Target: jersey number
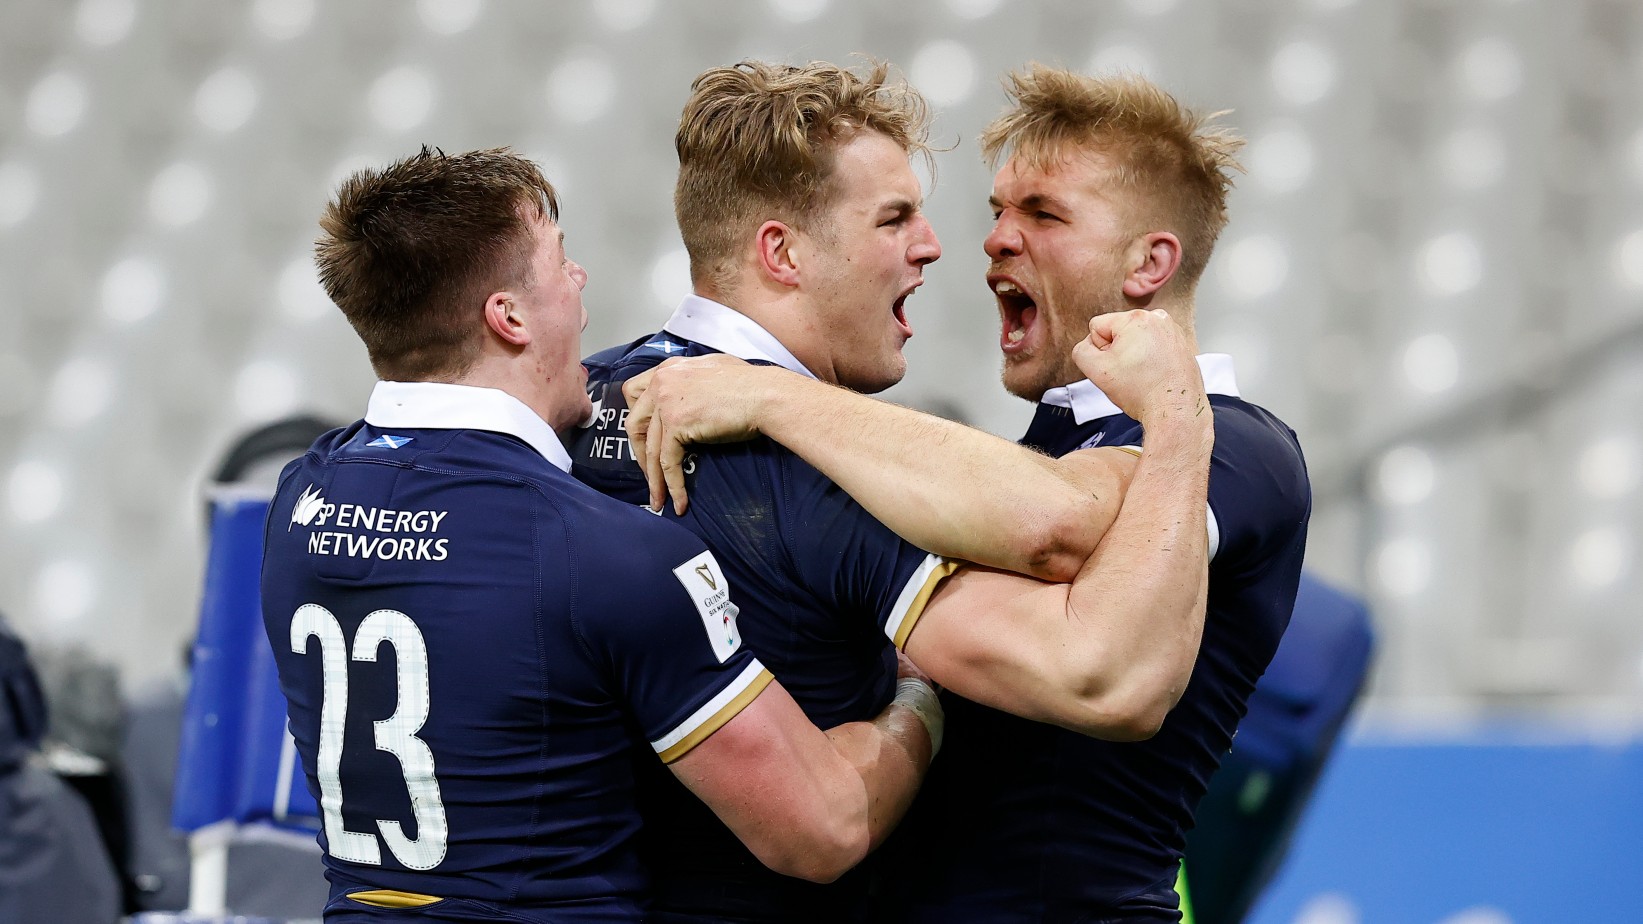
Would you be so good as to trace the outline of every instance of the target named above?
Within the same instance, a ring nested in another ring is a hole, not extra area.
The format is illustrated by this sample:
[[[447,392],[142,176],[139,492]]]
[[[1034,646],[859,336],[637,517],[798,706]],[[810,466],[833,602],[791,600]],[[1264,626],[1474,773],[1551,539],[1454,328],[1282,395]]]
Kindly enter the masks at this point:
[[[398,820],[378,819],[376,823],[395,858],[408,869],[430,870],[443,861],[447,847],[447,824],[431,751],[417,735],[429,715],[427,648],[420,630],[404,613],[384,608],[368,614],[355,635],[352,660],[375,663],[380,643],[388,643],[396,651],[398,700],[393,716],[374,722],[375,747],[397,757],[416,820],[418,838],[406,837]],[[336,858],[369,865],[382,865],[377,836],[346,830],[342,811],[343,797],[340,774],[348,700],[348,645],[337,618],[323,606],[308,604],[297,609],[291,624],[291,648],[297,654],[306,654],[310,636],[319,642],[323,680],[317,772],[329,852]]]

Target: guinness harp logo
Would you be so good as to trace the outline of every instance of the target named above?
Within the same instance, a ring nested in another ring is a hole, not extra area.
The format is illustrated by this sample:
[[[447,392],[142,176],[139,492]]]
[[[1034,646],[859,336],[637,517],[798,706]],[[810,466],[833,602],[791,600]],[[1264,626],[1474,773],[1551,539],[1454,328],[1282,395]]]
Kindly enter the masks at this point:
[[[709,564],[705,563],[697,566],[694,570],[708,585],[711,590],[717,590],[717,582]]]

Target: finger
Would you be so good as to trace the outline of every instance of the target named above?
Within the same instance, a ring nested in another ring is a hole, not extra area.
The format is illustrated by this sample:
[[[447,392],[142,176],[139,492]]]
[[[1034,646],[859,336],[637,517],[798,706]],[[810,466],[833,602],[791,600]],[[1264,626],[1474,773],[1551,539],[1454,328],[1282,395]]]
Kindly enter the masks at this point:
[[[646,457],[650,425],[653,418],[653,402],[648,394],[640,397],[637,401],[630,404],[629,412],[624,424],[629,440],[629,450],[632,457],[643,469]],[[647,481],[650,474],[646,471]],[[656,493],[653,488],[652,495]]]
[[[629,407],[633,407],[643,394],[648,390],[650,382],[657,369],[653,368],[631,378],[623,383],[622,390]]]
[[[1086,378],[1094,379],[1099,377],[1103,369],[1106,354],[1089,339],[1081,340],[1074,348],[1072,355],[1076,366],[1083,372]]]
[[[664,477],[677,514],[683,515],[688,505],[683,462],[686,450],[684,443],[672,437],[668,437],[663,440],[659,464]]]
[[[1089,342],[1098,350],[1106,350],[1115,338],[1118,322],[1117,316],[1113,314],[1102,314],[1091,317]]]
[[[662,444],[667,441],[667,435],[662,430],[662,416],[658,414],[651,414],[651,418],[646,423],[646,439],[644,439],[644,455],[633,454],[644,467],[644,482],[651,492],[651,509],[660,513],[667,483],[662,467]]]

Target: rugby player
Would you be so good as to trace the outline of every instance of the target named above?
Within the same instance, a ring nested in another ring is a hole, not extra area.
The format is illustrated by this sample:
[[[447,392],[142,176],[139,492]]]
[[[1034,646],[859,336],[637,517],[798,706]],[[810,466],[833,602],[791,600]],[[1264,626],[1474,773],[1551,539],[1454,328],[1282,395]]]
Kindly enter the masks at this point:
[[[565,255],[554,190],[533,164],[503,149],[450,155],[424,148],[418,155],[347,179],[325,213],[316,255],[322,282],[364,342],[379,379],[363,420],[326,434],[282,473],[266,529],[261,602],[301,763],[324,815],[320,841],[331,889],[326,921],[641,921],[649,884],[636,847],[635,763],[665,765],[763,863],[788,875],[826,882],[856,864],[906,807],[940,736],[940,711],[928,686],[912,676],[863,719],[820,732],[742,641],[727,575],[695,535],[576,483],[558,435],[590,412],[579,359],[586,272]]]
[[[890,697],[897,648],[912,634],[958,688],[979,701],[1085,732],[1127,739],[1151,735],[1185,686],[1201,630],[1206,543],[1204,502],[1211,433],[1201,384],[1184,336],[1168,319],[1143,312],[1113,324],[1111,350],[1090,353],[1118,401],[1148,425],[1149,452],[1133,469],[1132,493],[1147,500],[1128,508],[1107,533],[1104,556],[1091,557],[1085,501],[1058,509],[1022,507],[1020,518],[974,530],[929,530],[905,542],[814,468],[768,440],[704,449],[690,464],[694,501],[669,513],[704,538],[744,597],[742,627],[751,646],[821,727],[874,714]],[[876,65],[863,75],[822,63],[796,67],[746,62],[705,72],[695,83],[676,137],[680,163],[675,209],[690,256],[694,289],[660,331],[587,359],[596,414],[572,442],[573,473],[614,496],[642,504],[651,496],[624,431],[624,383],[669,357],[722,352],[802,376],[866,391],[881,391],[904,374],[902,346],[911,334],[903,307],[941,247],[920,209],[922,193],[908,158],[923,149],[924,113],[917,95]],[[858,874],[822,890],[764,872],[720,825],[661,778],[647,814],[659,921],[852,921],[867,914],[865,884]],[[985,568],[964,569],[945,555],[1073,582],[1053,584]],[[1006,480],[964,486],[965,491],[1013,492]]]
[[[985,155],[997,167],[991,201],[997,222],[984,244],[1000,316],[1005,388],[1038,407],[1020,448],[982,433],[775,370],[720,362],[659,369],[632,410],[656,481],[680,490],[681,443],[757,432],[784,443],[844,487],[887,524],[909,536],[936,529],[984,529],[1022,515],[1016,498],[965,487],[1014,483],[1052,506],[1097,497],[1096,528],[1120,524],[1143,499],[1139,478],[1115,493],[1113,471],[1142,470],[1158,447],[1153,423],[1134,416],[1087,360],[1107,344],[1114,318],[1164,311],[1194,344],[1195,288],[1226,219],[1226,198],[1240,141],[1141,77],[1094,78],[1034,65],[1006,80],[1013,105],[981,136]],[[1210,563],[1202,648],[1185,693],[1155,735],[1144,741],[1105,740],[1022,719],[964,690],[964,675],[922,639],[929,616],[908,637],[905,650],[939,682],[965,695],[945,697],[952,722],[946,752],[897,839],[894,864],[886,864],[884,920],[924,922],[1179,921],[1174,882],[1195,809],[1287,624],[1297,589],[1312,499],[1296,435],[1271,413],[1240,398],[1229,356],[1197,356],[1215,428],[1208,490]]]

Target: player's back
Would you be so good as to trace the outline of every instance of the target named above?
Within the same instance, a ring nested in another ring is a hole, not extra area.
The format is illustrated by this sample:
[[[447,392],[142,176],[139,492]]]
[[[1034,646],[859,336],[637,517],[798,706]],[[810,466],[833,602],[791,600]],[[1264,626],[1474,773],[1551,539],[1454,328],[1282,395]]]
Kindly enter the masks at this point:
[[[386,908],[415,909],[414,920],[628,921],[641,919],[648,886],[635,843],[639,823],[633,779],[635,759],[662,767],[645,742],[664,740],[737,675],[758,666],[745,652],[715,659],[672,569],[704,553],[694,537],[585,489],[518,438],[481,430],[378,428],[362,422],[327,435],[283,474],[267,528],[263,591],[264,618],[289,703],[292,733],[325,817],[321,838],[332,888],[326,920],[381,920]]]
[[[929,555],[904,543],[816,470],[771,440],[698,447],[686,461],[691,501],[686,514],[675,519],[707,542],[737,590],[742,632],[749,645],[818,727],[872,718],[887,705],[895,690],[895,651],[890,641],[910,611],[901,599],[908,584],[922,583]],[[856,870],[829,886],[816,886],[769,872],[673,780],[652,776],[646,780],[646,841],[653,852],[659,920],[794,921],[850,921],[865,914],[865,878]],[[623,382],[672,356],[706,355],[717,350],[664,331],[585,359],[596,412],[591,423],[568,440],[575,476],[600,490],[637,506],[649,499],[644,478],[626,443]]]

